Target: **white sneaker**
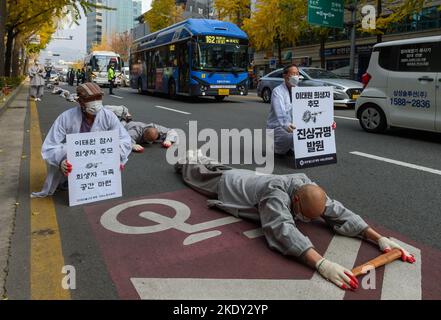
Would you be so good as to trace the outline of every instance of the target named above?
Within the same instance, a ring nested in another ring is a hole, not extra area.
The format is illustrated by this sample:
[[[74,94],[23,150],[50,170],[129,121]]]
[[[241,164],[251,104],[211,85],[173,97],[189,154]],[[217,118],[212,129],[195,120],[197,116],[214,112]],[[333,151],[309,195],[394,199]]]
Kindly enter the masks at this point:
[[[38,101],[38,98],[34,98],[34,101]]]
[[[41,98],[36,98],[39,100],[37,101],[42,101]]]

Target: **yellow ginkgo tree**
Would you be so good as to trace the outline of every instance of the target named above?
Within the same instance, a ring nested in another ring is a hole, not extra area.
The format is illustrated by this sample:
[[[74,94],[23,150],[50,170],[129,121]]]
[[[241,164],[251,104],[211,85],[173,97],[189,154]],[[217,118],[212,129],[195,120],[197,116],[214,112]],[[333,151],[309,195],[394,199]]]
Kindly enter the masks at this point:
[[[249,18],[251,14],[251,0],[215,0],[215,7],[218,14],[219,20],[227,20],[238,25],[239,27],[243,26],[244,19]]]
[[[151,7],[151,9],[144,14],[144,19],[149,25],[151,31],[154,32],[160,30],[169,26],[173,24],[183,20],[183,13],[184,9],[180,6],[177,6],[175,0],[153,0]]]
[[[277,48],[279,65],[282,65],[282,44],[288,44],[293,45],[307,25],[306,19],[307,11],[307,2],[303,0],[259,0],[256,5],[256,11],[248,18],[244,20],[243,28],[249,35],[252,46],[258,50],[264,50],[273,49],[275,44]]]

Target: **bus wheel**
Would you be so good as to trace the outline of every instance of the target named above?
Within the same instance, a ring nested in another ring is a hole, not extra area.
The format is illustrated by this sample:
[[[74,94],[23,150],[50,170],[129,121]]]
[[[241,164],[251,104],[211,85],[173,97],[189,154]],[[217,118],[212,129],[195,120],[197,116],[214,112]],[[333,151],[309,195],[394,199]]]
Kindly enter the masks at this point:
[[[224,100],[226,97],[227,96],[215,96],[216,101],[220,102]]]
[[[172,79],[169,83],[168,94],[171,99],[175,99],[176,97],[176,87],[174,79],[173,81]]]

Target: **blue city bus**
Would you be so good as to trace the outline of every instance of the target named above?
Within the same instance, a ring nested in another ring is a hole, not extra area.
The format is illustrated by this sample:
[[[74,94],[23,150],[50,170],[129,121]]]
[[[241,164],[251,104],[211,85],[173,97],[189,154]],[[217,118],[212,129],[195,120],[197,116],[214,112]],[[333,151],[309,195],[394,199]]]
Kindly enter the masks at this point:
[[[155,92],[166,93],[173,99],[176,95],[197,96],[212,96],[220,101],[230,95],[248,95],[248,38],[245,32],[232,23],[215,20],[203,19],[189,19],[136,40],[130,50],[130,88],[137,89],[140,93],[147,92],[151,93]]]

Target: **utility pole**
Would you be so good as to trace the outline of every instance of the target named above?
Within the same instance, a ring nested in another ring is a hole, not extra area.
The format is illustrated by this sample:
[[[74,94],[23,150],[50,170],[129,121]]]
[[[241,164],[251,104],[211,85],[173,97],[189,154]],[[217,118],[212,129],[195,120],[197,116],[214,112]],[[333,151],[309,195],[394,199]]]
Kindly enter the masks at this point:
[[[354,0],[352,4],[346,7],[350,12],[351,10],[351,24],[350,22],[351,30],[351,40],[350,56],[349,73],[350,79],[355,80],[355,70],[356,38],[356,17],[358,0]]]

